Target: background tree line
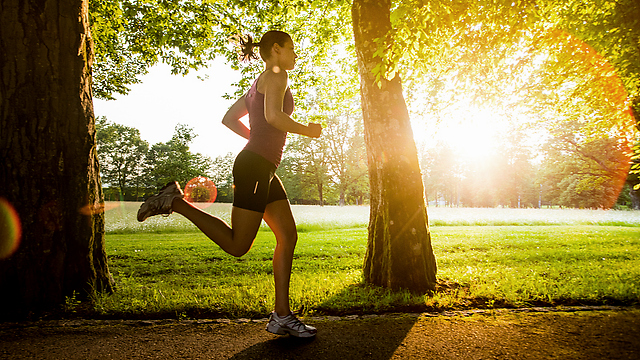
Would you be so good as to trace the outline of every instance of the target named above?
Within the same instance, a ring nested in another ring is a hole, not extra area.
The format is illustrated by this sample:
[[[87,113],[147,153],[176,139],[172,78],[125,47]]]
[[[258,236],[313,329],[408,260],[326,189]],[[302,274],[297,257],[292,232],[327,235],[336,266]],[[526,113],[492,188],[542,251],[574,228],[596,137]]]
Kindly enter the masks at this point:
[[[566,124],[537,148],[525,145],[523,131],[512,129],[497,140],[492,150],[492,162],[481,162],[461,156],[457,148],[446,143],[424,144],[419,150],[426,200],[430,206],[490,207],[533,208],[543,206],[557,206],[571,208],[623,208],[640,209],[640,198],[633,186],[639,183],[637,175],[629,172],[627,148],[615,138],[606,137],[578,146],[576,142],[579,132],[575,124]],[[232,171],[235,155],[230,153],[213,159],[190,151],[189,144],[197,136],[187,125],[179,124],[169,142],[151,145],[141,139],[138,129],[108,122],[104,116],[97,120],[98,153],[106,200],[142,201],[169,181],[177,180],[184,186],[191,178],[205,176],[213,181],[218,191],[217,202],[233,202]],[[361,205],[367,203],[369,198],[365,151],[361,119],[356,111],[313,120],[325,122],[326,130],[321,141],[292,135],[288,141],[278,173],[285,185],[291,202],[295,204]]]

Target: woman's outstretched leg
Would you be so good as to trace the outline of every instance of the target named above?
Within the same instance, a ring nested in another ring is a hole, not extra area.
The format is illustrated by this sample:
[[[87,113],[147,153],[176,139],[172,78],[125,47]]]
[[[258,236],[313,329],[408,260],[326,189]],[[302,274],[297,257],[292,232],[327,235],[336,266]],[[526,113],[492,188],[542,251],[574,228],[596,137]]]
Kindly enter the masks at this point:
[[[170,214],[175,211],[183,215],[193,223],[208,237],[228,253],[234,256],[242,256],[251,248],[262,220],[263,213],[234,207],[232,209],[232,227],[228,226],[224,221],[191,205],[183,199],[184,195],[177,182],[170,182],[156,194],[147,199],[141,206],[137,215],[138,221],[143,221],[151,216],[162,214]]]
[[[222,220],[200,209],[195,207],[181,198],[174,198],[172,205],[172,210],[184,216],[200,229],[203,233],[218,245],[226,252],[234,256],[239,257],[247,253],[251,247],[254,241],[262,220],[263,214],[259,212],[233,207],[231,217],[232,227]]]

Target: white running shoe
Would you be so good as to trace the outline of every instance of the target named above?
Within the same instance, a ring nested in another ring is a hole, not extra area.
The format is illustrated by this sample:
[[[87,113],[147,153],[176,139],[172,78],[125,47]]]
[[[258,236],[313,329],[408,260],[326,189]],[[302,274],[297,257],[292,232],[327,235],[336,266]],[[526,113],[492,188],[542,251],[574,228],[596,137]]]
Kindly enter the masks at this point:
[[[294,337],[307,338],[314,337],[317,332],[317,328],[305,324],[301,321],[292,313],[284,317],[279,317],[275,311],[273,311],[270,316],[266,329],[269,332],[280,335],[284,335],[289,334]]]
[[[164,214],[168,215],[172,213],[172,201],[176,198],[183,198],[184,195],[178,183],[174,181],[169,183],[162,188],[159,193],[148,198],[141,206],[137,214],[137,219],[141,222],[148,218],[148,217],[160,214]]]

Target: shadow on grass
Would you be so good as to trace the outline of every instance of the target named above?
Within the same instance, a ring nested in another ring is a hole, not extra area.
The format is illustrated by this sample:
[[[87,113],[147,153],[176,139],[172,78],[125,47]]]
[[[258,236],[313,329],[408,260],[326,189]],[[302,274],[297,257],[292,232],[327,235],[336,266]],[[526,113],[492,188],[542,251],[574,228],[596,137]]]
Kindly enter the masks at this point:
[[[419,294],[408,291],[396,291],[364,283],[348,285],[337,294],[322,302],[313,309],[322,315],[364,315],[373,314],[437,312],[452,309],[448,306],[444,307],[440,304],[432,304],[424,299],[436,294],[442,296],[447,295],[455,297],[458,292],[467,288],[457,283],[439,279],[436,286],[436,291],[430,294]]]

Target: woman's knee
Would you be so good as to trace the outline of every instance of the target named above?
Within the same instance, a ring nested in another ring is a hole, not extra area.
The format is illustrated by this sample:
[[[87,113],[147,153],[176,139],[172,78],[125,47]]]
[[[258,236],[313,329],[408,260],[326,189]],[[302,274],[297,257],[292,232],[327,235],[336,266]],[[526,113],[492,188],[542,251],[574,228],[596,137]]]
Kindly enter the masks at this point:
[[[229,249],[228,253],[233,256],[238,258],[241,257],[247,253],[248,253],[251,248],[252,243],[248,245],[241,244],[239,244]]]
[[[294,229],[292,230],[286,231],[281,234],[282,235],[276,238],[276,239],[279,244],[283,246],[285,246],[292,249],[296,246],[298,239],[298,234],[294,227]]]
[[[231,255],[235,257],[241,257],[247,253],[248,253],[252,246],[255,240],[255,235],[251,236],[244,235],[246,236],[234,236],[231,247],[226,251]]]

